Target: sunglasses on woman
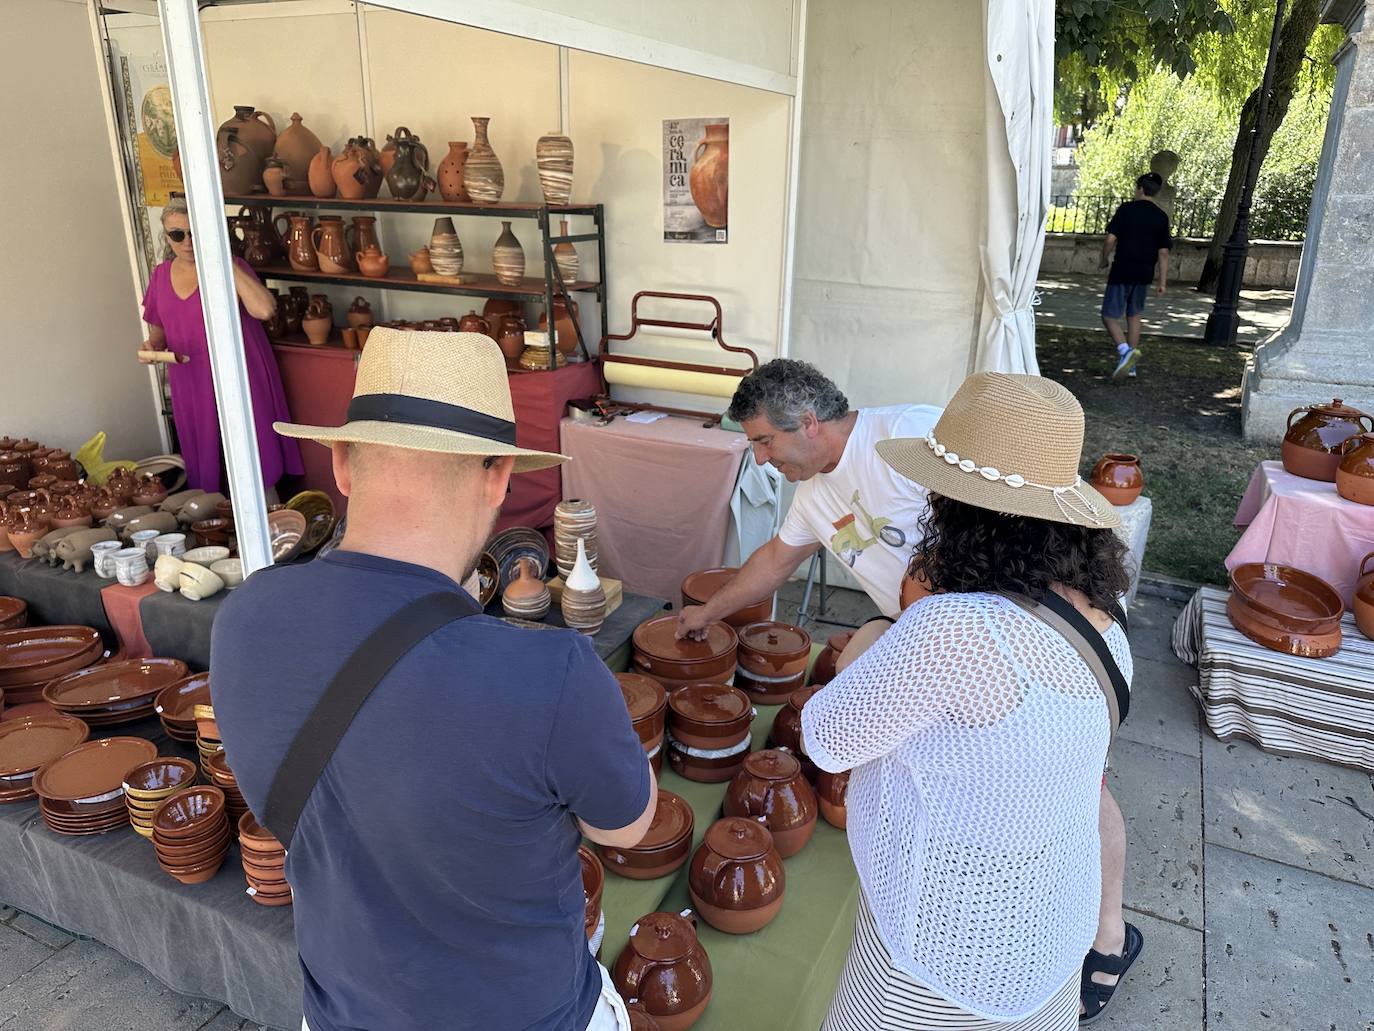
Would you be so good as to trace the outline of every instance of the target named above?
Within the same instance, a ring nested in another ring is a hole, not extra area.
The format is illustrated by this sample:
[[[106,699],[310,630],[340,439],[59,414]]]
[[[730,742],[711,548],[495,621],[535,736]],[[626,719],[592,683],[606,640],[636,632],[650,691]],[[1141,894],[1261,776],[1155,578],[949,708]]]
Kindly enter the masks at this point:
[[[166,231],[166,236],[173,242],[179,244],[191,238],[193,233],[188,229],[172,229]]]

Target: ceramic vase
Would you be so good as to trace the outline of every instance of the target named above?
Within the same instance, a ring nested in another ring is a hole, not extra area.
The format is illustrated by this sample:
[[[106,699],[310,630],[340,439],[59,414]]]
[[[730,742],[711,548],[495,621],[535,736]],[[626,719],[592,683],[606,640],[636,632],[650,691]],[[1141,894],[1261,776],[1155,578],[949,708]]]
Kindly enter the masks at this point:
[[[521,559],[518,564],[518,576],[506,588],[502,596],[502,607],[507,616],[532,620],[542,619],[548,612],[551,606],[551,596],[548,588],[540,576],[535,562],[530,559]]]
[[[311,193],[318,198],[325,199],[333,198],[338,189],[332,173],[332,154],[328,147],[322,145],[312,159],[308,167],[308,180]]]
[[[275,152],[285,167],[285,186],[288,194],[306,194],[309,190],[309,172],[310,164],[322,147],[321,141],[310,129],[303,125],[300,113],[292,113],[291,124],[279,134],[276,141]]]
[[[724,228],[728,221],[729,148],[728,124],[708,124],[705,128],[705,137],[697,146],[689,176],[690,192],[707,225],[713,228]]]
[[[460,238],[456,232],[452,218],[448,217],[436,218],[428,248],[429,260],[435,273],[446,276],[460,276],[464,265],[464,254]]]
[[[606,598],[598,578],[587,558],[583,541],[579,538],[576,562],[572,571],[566,580],[561,600],[561,608],[565,624],[570,628],[590,637],[601,630],[605,618]]]
[[[577,280],[580,264],[580,258],[574,245],[569,242],[563,242],[555,245],[553,251],[556,264],[565,286]],[[567,236],[569,232],[568,221],[560,220],[560,235]]]
[[[488,141],[489,117],[473,117],[475,136],[463,172],[463,186],[472,201],[484,203],[496,203],[500,201],[504,192],[504,172],[500,161]]]
[[[286,195],[285,180],[285,167],[280,159],[273,155],[266,163],[262,176],[265,187],[270,195],[279,197]]]
[[[449,202],[464,202],[469,200],[463,181],[464,168],[468,158],[468,145],[466,141],[450,141],[448,153],[438,166],[436,171],[437,185],[442,198]]]
[[[598,567],[598,522],[596,509],[590,502],[580,499],[567,499],[557,504],[554,513],[554,557],[559,572],[565,579],[571,576],[579,555],[579,544],[593,571]]]
[[[518,286],[525,273],[525,256],[520,244],[511,229],[511,221],[502,222],[503,229],[494,246],[492,256],[492,265],[497,281],[504,285]]]
[[[550,132],[538,140],[536,146],[536,159],[542,194],[547,205],[566,205],[570,202],[573,174],[574,154],[572,140],[567,136]]]

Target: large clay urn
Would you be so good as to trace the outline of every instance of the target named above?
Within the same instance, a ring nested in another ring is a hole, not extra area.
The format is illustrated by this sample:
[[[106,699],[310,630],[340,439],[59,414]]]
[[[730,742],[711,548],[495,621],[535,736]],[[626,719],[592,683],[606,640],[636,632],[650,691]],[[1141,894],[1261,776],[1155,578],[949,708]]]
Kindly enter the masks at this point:
[[[1133,503],[1139,496],[1143,488],[1144,480],[1139,457],[1135,455],[1114,453],[1106,455],[1096,463],[1090,475],[1090,484],[1113,506],[1124,506]]]
[[[1285,470],[1294,475],[1334,483],[1341,460],[1341,448],[1346,440],[1365,431],[1374,430],[1374,420],[1362,411],[1344,404],[1341,399],[1334,399],[1330,405],[1315,405],[1298,408],[1290,413],[1281,449],[1281,457]]]
[[[1354,591],[1353,604],[1353,613],[1359,628],[1365,637],[1374,640],[1374,551],[1364,556],[1360,564]]]
[[[555,297],[553,302],[556,337],[556,344],[558,351],[565,355],[573,354],[577,349],[578,342],[576,325],[579,309],[576,301],[567,301],[561,297]],[[537,330],[546,331],[548,327],[547,312],[541,312],[538,321]],[[571,312],[568,308],[571,303]]]
[[[311,241],[316,253],[319,268],[322,273],[339,274],[349,271],[353,266],[352,254],[346,236],[342,218],[338,216],[321,216],[318,224],[311,233]]]
[[[264,162],[273,152],[277,137],[275,124],[270,115],[265,112],[256,110],[253,105],[234,105],[235,114],[219,127],[217,136],[227,133],[231,129],[237,133],[239,139],[256,154],[260,162]]]
[[[1364,505],[1374,505],[1374,433],[1367,432],[1346,440],[1342,446],[1342,454],[1335,481],[1338,494],[1345,499]]]
[[[312,219],[307,215],[294,212],[276,217],[276,224],[284,218],[288,220],[288,228],[283,235],[289,264],[295,271],[319,271],[319,265],[312,239]]]
[[[310,162],[308,170],[308,180],[311,192],[315,196],[322,199],[333,198],[338,189],[332,173],[332,154],[327,146],[322,145]]]
[[[713,982],[710,960],[698,939],[693,916],[655,911],[642,917],[631,928],[628,942],[613,964],[612,977],[615,987],[624,998],[638,1000],[664,1031],[686,1031],[702,1016],[710,1000]]]
[[[438,189],[443,199],[449,202],[464,202],[470,200],[463,185],[463,172],[468,156],[468,145],[466,141],[450,141],[448,153],[439,164],[436,171]]]
[[[292,113],[291,124],[277,136],[275,152],[285,166],[285,186],[289,194],[301,195],[309,192],[309,166],[322,147],[321,140],[303,123],[300,113]]]
[[[690,192],[707,225],[713,228],[724,228],[728,223],[729,143],[729,127],[727,123],[705,125],[705,138],[698,143],[689,175]]]
[[[263,162],[250,147],[239,138],[236,130],[230,128],[217,142],[217,157],[220,169],[222,187],[225,195],[239,195],[265,191],[262,182]]]
[[[464,189],[472,201],[482,203],[499,203],[504,192],[504,172],[500,161],[490,145],[488,138],[489,117],[473,117],[475,139],[469,151],[463,174]]]

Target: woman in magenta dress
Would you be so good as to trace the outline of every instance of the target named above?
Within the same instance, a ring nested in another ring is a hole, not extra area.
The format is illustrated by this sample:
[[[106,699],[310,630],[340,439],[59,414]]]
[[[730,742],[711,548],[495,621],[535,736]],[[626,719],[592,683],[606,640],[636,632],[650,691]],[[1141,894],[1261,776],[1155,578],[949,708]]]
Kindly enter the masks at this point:
[[[151,328],[143,350],[171,349],[181,359],[167,366],[172,408],[189,488],[215,492],[223,489],[220,433],[190,225],[184,200],[174,198],[162,212],[162,225],[168,245],[164,261],[154,271],[143,301],[143,319]],[[279,436],[272,428],[273,421],[291,421],[275,358],[260,320],[272,317],[276,300],[242,259],[234,258],[234,274],[263,483],[270,491],[284,474],[299,475],[304,471],[296,441]]]

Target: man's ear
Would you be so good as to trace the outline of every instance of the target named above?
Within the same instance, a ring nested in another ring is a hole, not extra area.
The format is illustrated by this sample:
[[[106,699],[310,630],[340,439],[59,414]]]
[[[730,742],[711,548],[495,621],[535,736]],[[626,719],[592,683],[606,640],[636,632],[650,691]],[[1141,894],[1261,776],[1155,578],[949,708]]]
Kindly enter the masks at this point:
[[[350,444],[346,442],[334,442],[331,446],[333,475],[340,493],[347,497],[351,496],[352,472],[350,464]]]
[[[483,489],[486,502],[491,508],[499,508],[504,503],[510,489],[510,479],[513,473],[514,456],[494,456],[485,460],[483,464]]]

